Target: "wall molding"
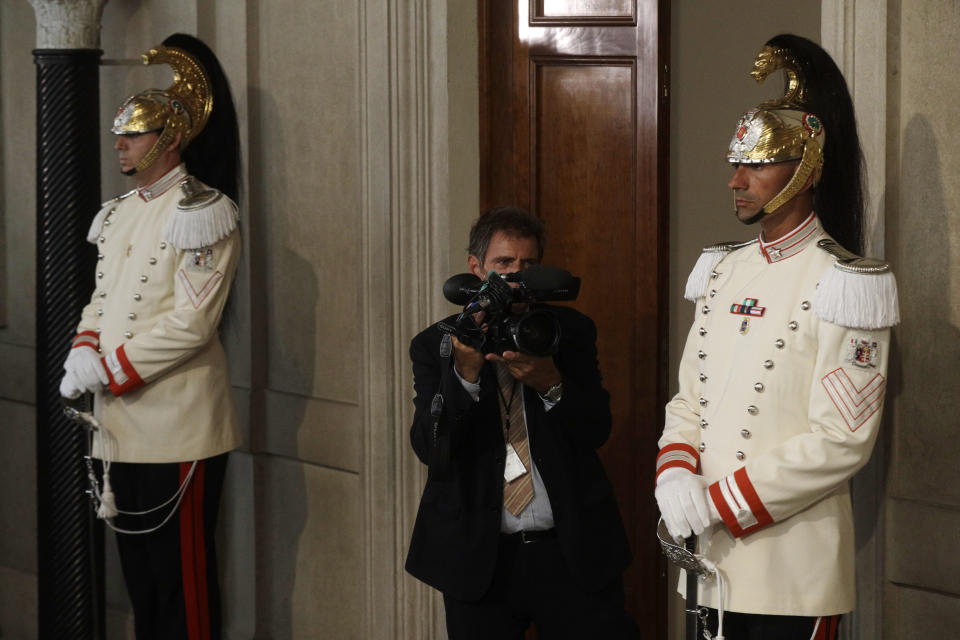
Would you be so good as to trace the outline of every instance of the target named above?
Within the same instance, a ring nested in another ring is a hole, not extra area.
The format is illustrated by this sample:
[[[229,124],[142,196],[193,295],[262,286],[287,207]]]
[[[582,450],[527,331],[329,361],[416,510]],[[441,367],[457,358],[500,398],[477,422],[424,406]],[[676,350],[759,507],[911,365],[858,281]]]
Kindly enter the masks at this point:
[[[846,78],[855,106],[867,180],[864,231],[864,254],[881,258],[884,254],[887,136],[887,22],[888,0],[821,0],[821,44],[834,58]],[[856,565],[857,609],[845,617],[840,629],[842,640],[883,637],[884,550],[886,537],[884,514],[884,481],[885,438],[877,440],[871,460],[852,480],[852,491],[857,550]]]
[[[425,640],[445,637],[442,601],[438,593],[404,573],[403,563],[426,472],[410,447],[408,434],[412,408],[412,377],[408,354],[409,339],[443,312],[439,291],[449,269],[447,64],[447,2],[366,0],[358,5],[363,30],[360,45],[362,131],[359,142],[364,170],[362,192],[363,336],[363,446],[361,477],[363,501],[365,606],[362,637]]]
[[[853,98],[864,157],[867,178],[865,224],[865,255],[879,257],[884,254],[886,157],[887,37],[887,0],[821,0],[821,45],[832,55],[845,76]]]

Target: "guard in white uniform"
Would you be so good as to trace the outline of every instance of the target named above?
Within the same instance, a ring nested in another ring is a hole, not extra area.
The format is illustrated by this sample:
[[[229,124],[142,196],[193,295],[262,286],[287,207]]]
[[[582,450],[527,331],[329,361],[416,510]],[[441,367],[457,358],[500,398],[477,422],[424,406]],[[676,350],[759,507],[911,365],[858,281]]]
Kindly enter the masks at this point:
[[[742,115],[729,148],[736,215],[743,223],[760,223],[760,236],[747,242],[718,244],[705,249],[688,280],[685,297],[697,306],[680,365],[678,393],[666,407],[666,421],[657,462],[657,500],[669,532],[678,539],[699,533],[699,553],[715,564],[725,581],[722,601],[717,579],[702,581],[697,599],[711,633],[717,633],[718,609],[726,609],[726,638],[834,638],[840,615],[855,608],[854,535],[848,481],[869,459],[881,419],[890,349],[890,327],[899,321],[895,282],[887,264],[858,257],[843,247],[860,250],[862,207],[858,144],[850,97],[839,70],[817,44],[795,36],[777,36],[759,53],[753,75],[759,80],[778,68],[787,71],[787,94]]]
[[[99,249],[95,292],[82,313],[61,386],[61,394],[69,399],[88,391],[94,394],[94,415],[100,426],[92,438],[91,455],[98,460],[92,482],[100,516],[115,530],[125,582],[133,605],[137,638],[220,638],[221,627],[215,539],[217,513],[228,453],[241,444],[224,351],[217,334],[241,250],[236,198],[237,124],[228,86],[214,54],[197,39],[177,33],[143,55],[145,64],[169,64],[175,72],[174,84],[165,90],[149,89],[124,100],[112,125],[122,172],[135,178],[137,188],[104,204],[93,220],[87,239]]]

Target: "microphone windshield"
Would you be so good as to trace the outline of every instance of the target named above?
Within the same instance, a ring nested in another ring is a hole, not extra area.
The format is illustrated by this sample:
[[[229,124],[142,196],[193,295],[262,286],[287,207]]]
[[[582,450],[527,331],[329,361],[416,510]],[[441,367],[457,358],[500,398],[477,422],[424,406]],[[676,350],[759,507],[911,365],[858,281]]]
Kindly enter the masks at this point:
[[[580,284],[580,278],[572,276],[568,270],[542,265],[533,265],[518,274],[520,280],[534,299],[548,301],[554,301],[575,300],[579,292]]]
[[[482,283],[481,279],[470,273],[463,273],[452,276],[444,283],[442,291],[445,298],[450,302],[458,306],[462,306],[468,303],[472,297],[476,294]]]

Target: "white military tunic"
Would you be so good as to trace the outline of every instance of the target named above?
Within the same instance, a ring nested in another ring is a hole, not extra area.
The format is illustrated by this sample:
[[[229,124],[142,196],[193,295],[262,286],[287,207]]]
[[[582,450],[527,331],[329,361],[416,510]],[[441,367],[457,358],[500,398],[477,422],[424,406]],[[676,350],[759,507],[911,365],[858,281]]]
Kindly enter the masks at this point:
[[[83,311],[73,348],[99,348],[110,379],[109,388],[95,394],[95,413],[112,437],[94,443],[94,456],[122,462],[161,463],[203,459],[234,449],[241,443],[224,352],[216,332],[240,255],[240,237],[236,227],[236,205],[223,195],[210,209],[178,212],[178,202],[185,197],[179,185],[187,176],[182,164],[154,183],[108,203],[95,218],[89,238],[99,251],[95,293]],[[184,225],[172,224],[177,215],[203,221],[205,230],[191,235],[205,237],[208,243],[195,242],[196,247],[174,246],[170,236]]]
[[[833,267],[834,257],[817,247],[817,241],[827,237],[813,213],[799,228],[770,245],[755,242],[727,253],[714,268],[705,290],[696,293],[696,314],[680,364],[678,394],[668,403],[657,472],[678,466],[703,475],[710,484],[709,494],[723,521],[700,537],[700,552],[716,563],[726,580],[725,609],[745,613],[817,616],[850,612],[855,605],[854,536],[848,481],[869,459],[882,412],[890,342],[888,328],[870,330],[844,327],[821,320],[814,305],[818,284]],[[716,608],[719,604],[716,579],[701,585],[699,603]]]

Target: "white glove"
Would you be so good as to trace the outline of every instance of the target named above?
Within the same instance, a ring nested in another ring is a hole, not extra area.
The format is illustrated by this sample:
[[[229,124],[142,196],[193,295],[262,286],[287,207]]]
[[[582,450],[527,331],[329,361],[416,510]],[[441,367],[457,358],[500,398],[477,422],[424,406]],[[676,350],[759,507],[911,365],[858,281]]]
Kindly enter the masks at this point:
[[[84,391],[95,393],[109,383],[109,378],[98,354],[92,347],[81,346],[76,348],[72,348],[64,364],[64,368],[67,373],[72,375],[77,387]]]
[[[721,520],[708,494],[707,482],[701,475],[695,474],[686,469],[675,467],[663,471],[658,477],[655,495],[660,510],[669,532],[673,537],[681,539],[689,537],[692,533],[698,535]]]
[[[67,371],[62,380],[60,386],[60,393],[62,397],[69,399],[74,399],[78,397],[83,393],[83,389],[78,384],[74,375],[71,371]]]

